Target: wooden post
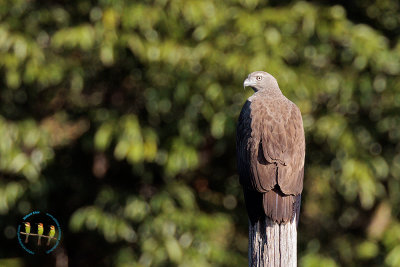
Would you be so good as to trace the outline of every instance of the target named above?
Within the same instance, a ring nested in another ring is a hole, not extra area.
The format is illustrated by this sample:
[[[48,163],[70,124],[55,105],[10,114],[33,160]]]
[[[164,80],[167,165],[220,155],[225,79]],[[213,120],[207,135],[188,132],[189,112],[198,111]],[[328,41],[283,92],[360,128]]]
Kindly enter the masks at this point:
[[[297,217],[298,212],[291,221],[286,224],[277,224],[265,216],[253,225],[249,222],[249,247],[248,251],[249,263],[249,267],[297,267]]]

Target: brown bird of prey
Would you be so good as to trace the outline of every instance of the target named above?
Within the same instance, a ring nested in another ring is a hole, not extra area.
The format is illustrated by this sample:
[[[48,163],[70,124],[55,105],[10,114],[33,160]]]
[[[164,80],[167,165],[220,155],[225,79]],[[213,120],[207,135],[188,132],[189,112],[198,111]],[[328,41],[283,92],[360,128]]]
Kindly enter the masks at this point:
[[[264,214],[277,223],[286,223],[292,219],[296,212],[298,220],[303,185],[305,150],[305,139],[301,113],[297,106],[283,95],[275,78],[267,72],[257,71],[250,74],[244,82],[244,87],[250,86],[255,92],[245,103],[240,114],[237,127],[237,154],[240,182],[243,187],[246,206],[251,224],[257,222]]]

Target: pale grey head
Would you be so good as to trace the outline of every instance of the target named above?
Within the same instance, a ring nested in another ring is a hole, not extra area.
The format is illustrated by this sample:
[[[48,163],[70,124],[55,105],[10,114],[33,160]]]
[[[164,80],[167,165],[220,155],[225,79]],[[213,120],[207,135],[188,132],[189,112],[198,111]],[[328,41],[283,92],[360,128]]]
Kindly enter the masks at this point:
[[[243,84],[244,87],[250,86],[255,92],[263,90],[267,90],[272,92],[276,92],[280,91],[277,81],[272,75],[266,72],[262,71],[256,71],[248,75]]]

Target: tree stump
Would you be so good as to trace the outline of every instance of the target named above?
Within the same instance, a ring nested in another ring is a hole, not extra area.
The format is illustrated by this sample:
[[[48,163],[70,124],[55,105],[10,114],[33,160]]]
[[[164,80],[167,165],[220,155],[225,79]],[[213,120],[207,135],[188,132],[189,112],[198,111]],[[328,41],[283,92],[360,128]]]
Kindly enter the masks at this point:
[[[274,222],[265,216],[261,219],[252,225],[249,221],[249,247],[248,251],[249,263],[249,267],[293,267],[297,266],[297,213],[291,221],[286,224],[279,224]]]

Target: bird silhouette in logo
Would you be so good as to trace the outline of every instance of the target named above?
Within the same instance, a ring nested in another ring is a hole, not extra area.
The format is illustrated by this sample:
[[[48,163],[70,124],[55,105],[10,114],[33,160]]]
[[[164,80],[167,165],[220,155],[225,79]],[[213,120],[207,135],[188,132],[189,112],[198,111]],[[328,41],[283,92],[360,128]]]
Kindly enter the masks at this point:
[[[44,230],[43,225],[42,223],[38,223],[38,227],[37,225],[38,231],[38,245],[42,244],[41,243],[41,238],[43,234]]]
[[[49,238],[48,236],[47,246],[51,245],[50,244],[51,239],[55,236],[55,227],[52,225],[50,225]]]
[[[29,233],[30,235],[31,226],[29,222],[24,222],[25,228],[26,237],[25,239],[25,243],[28,243]]]

